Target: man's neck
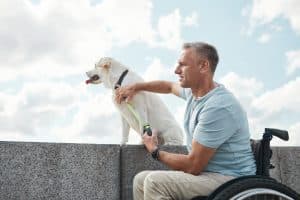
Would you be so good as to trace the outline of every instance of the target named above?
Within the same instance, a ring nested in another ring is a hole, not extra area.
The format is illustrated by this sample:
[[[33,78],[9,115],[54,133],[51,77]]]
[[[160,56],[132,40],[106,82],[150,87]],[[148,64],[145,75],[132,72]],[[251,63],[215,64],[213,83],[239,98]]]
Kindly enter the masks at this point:
[[[217,84],[212,80],[207,80],[205,81],[197,86],[198,87],[192,88],[191,88],[193,96],[196,97],[201,97],[205,96],[205,95],[216,87],[217,87]]]

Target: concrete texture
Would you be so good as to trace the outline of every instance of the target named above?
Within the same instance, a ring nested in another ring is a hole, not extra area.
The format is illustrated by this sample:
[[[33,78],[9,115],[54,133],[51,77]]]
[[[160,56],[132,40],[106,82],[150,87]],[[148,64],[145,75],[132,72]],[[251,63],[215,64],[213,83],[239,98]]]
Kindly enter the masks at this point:
[[[300,147],[276,147],[277,155],[277,159],[278,161],[276,162],[278,169],[280,172],[280,179],[279,179],[283,184],[287,185],[299,193],[300,191]]]
[[[75,144],[45,143],[9,142],[0,142],[0,200],[7,200],[16,199],[20,200],[43,199],[47,200],[66,199],[79,200],[86,199],[90,200],[97,199],[109,199],[113,200],[120,199],[132,200],[132,185],[133,177],[139,172],[143,170],[167,170],[169,169],[158,161],[153,160],[142,145],[135,145],[121,146],[117,145]],[[276,168],[270,171],[272,177],[292,188],[299,193],[300,189],[300,147],[272,147],[273,155],[271,162]],[[187,154],[187,149],[183,146],[165,146],[162,149],[170,152]]]
[[[278,147],[274,147],[270,148],[272,149],[272,157],[270,163],[275,167],[274,169],[270,169],[270,176],[276,179],[277,181],[282,182],[281,176],[280,174],[280,170],[278,154]]]
[[[142,145],[130,145],[126,146],[122,146],[121,151],[121,200],[132,200],[132,185],[134,176],[141,171],[146,170],[168,170],[170,169],[161,163],[162,162],[155,161]],[[168,152],[181,153],[187,154],[187,149],[183,146],[163,146],[162,149],[168,151]]]
[[[120,195],[119,174],[120,149],[119,145],[72,144],[31,143],[15,142],[0,142],[0,199],[6,200],[15,199],[25,200],[32,199],[111,199],[119,199]]]

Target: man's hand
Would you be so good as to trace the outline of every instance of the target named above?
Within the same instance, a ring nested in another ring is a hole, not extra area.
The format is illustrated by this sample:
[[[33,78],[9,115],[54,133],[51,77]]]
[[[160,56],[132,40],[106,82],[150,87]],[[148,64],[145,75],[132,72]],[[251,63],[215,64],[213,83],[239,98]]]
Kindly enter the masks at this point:
[[[125,100],[127,102],[131,101],[133,97],[137,92],[135,85],[136,84],[131,84],[133,85],[124,86],[117,89],[116,88],[116,92],[115,99],[118,104],[119,104],[123,101]]]
[[[158,145],[158,141],[157,134],[158,134],[157,130],[152,130],[152,136],[150,136],[145,132],[142,138],[143,140],[143,142],[145,146],[148,151],[148,152],[152,153],[157,147]]]

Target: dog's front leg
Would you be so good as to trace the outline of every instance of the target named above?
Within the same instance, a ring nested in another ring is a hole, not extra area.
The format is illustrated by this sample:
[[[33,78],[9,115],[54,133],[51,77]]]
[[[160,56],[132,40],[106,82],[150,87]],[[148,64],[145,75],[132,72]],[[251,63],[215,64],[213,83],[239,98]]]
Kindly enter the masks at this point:
[[[128,141],[130,126],[124,117],[122,117],[122,136],[121,145],[123,145],[127,143]]]
[[[141,106],[142,107],[137,107],[138,109],[139,114],[141,119],[143,123],[149,123],[147,113],[146,108]],[[144,133],[143,132],[143,126],[146,124],[139,124],[139,126],[141,137]]]

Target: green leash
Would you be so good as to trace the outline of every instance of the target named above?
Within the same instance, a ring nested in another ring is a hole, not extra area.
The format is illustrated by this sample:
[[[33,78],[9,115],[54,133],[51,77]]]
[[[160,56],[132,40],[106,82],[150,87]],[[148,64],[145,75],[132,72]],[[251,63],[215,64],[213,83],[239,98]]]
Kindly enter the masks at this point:
[[[146,133],[150,136],[152,136],[152,131],[150,126],[149,123],[142,121],[141,117],[139,115],[135,110],[131,104],[130,103],[126,103],[127,106],[130,111],[134,116],[137,120],[140,125],[142,124],[143,126],[143,133],[148,132]]]
[[[139,115],[135,110],[133,106],[129,103],[126,103],[128,108],[130,111],[134,116],[137,120],[140,125],[143,125],[143,135],[146,131],[149,136],[153,135],[152,134],[152,131],[150,126],[149,123],[142,121],[141,117]],[[128,72],[128,69],[126,69],[121,75],[118,80],[114,87],[115,90],[119,88],[121,85],[124,78]]]

